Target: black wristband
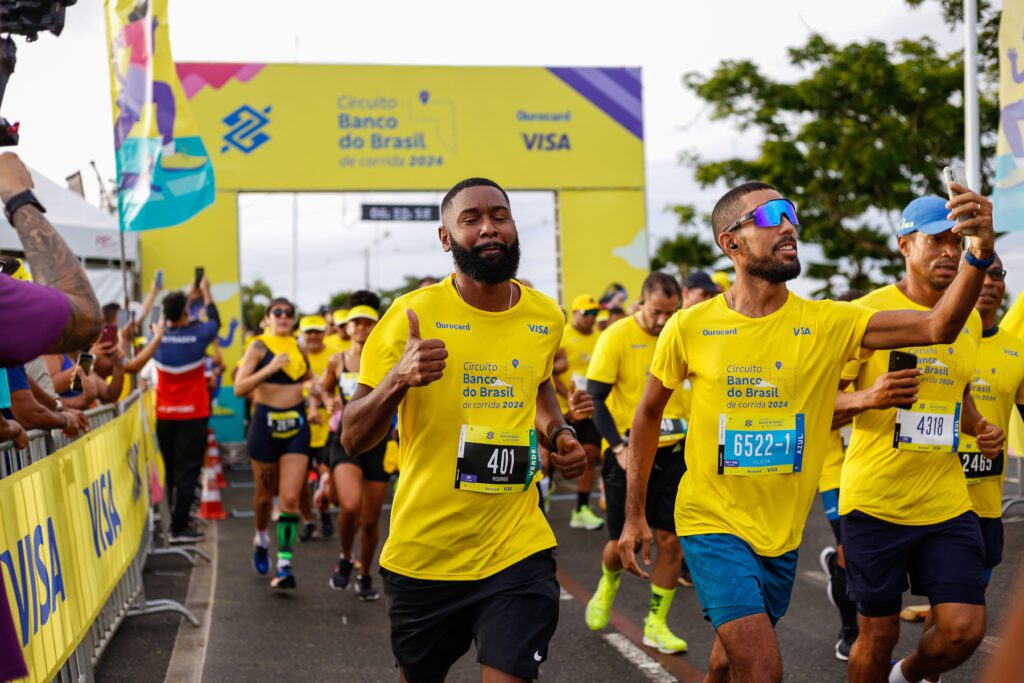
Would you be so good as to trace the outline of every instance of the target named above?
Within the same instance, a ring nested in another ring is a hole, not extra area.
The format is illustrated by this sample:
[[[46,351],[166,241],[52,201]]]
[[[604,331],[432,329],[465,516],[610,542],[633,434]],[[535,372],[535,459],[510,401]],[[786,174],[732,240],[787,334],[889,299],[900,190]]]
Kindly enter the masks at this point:
[[[29,204],[36,206],[40,212],[45,213],[45,209],[31,190],[26,190],[14,195],[6,202],[4,210],[5,215],[9,223],[13,226],[13,217],[15,212],[24,205]]]
[[[561,431],[568,431],[574,439],[577,438],[575,430],[571,425],[564,423],[563,424],[556,426],[551,432],[548,437],[552,449],[557,450],[556,438]]]

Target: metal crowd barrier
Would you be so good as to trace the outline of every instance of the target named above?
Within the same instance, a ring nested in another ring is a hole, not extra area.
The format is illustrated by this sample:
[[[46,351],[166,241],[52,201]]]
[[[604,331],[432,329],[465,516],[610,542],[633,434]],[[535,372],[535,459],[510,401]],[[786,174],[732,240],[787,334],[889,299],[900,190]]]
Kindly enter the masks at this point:
[[[198,548],[154,548],[154,535],[156,521],[151,505],[138,551],[83,638],[53,679],[62,683],[90,683],[94,680],[93,671],[118,628],[125,618],[150,614],[171,612],[180,614],[196,627],[201,623],[188,609],[176,601],[163,599],[147,600],[144,589],[143,572],[147,558],[153,554],[180,554],[194,564],[190,551],[209,560],[208,556]],[[25,449],[17,450],[11,440],[0,444],[0,480],[46,457],[74,441],[77,437],[69,437],[58,430],[50,432],[34,430],[27,433],[29,442]],[[86,411],[91,429],[95,429],[114,420],[141,399],[142,391],[136,390],[120,403],[101,406]],[[166,497],[162,507],[166,511]],[[163,520],[169,516],[164,512]]]
[[[1004,516],[1010,509],[1016,505],[1024,503],[1024,456],[1007,452],[1004,466],[1007,470],[1005,482],[1014,486],[1016,490],[1010,495],[1004,495],[1002,502],[1002,512]],[[1014,465],[1015,472],[1012,476],[1009,472],[1011,461]]]

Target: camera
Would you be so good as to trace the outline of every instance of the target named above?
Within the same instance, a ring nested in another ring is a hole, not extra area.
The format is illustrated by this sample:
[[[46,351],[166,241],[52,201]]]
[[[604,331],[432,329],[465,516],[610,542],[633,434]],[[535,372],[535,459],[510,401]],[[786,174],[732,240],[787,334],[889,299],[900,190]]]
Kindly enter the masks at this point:
[[[74,5],[78,0],[0,0],[0,32],[7,34],[0,41],[0,105],[1,105],[8,81],[15,70],[17,49],[11,34],[25,36],[28,43],[37,40],[40,32],[48,31],[56,35],[60,34],[64,25],[64,16],[66,7]],[[10,124],[5,117],[0,116],[0,146],[17,145],[19,138],[19,123]]]

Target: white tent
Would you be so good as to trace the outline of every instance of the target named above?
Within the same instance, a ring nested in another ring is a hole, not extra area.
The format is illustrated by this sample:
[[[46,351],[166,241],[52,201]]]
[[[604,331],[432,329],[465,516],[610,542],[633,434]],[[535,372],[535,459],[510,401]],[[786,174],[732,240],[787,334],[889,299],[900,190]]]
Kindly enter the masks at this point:
[[[54,182],[34,169],[30,169],[34,183],[33,191],[46,209],[46,217],[76,255],[85,263],[87,273],[101,303],[123,300],[123,290],[120,269],[120,251],[118,223],[116,217],[87,202],[78,194]],[[7,226],[0,228],[0,250],[22,252],[22,246],[15,231]],[[125,236],[125,254],[131,271],[133,264],[137,262],[137,235],[129,231]]]

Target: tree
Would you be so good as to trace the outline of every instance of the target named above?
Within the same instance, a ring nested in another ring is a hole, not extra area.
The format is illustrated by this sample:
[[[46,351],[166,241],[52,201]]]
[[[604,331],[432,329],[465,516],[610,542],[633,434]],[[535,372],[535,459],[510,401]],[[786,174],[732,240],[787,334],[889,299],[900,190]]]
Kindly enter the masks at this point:
[[[651,261],[651,270],[660,270],[673,266],[680,277],[684,277],[693,269],[713,269],[721,256],[716,247],[699,235],[696,224],[696,209],[691,205],[674,205],[667,208],[677,214],[682,231],[673,238],[661,240]],[[707,216],[703,219],[707,223]]]
[[[262,280],[257,278],[253,283],[241,285],[242,316],[245,329],[251,331],[258,331],[261,322],[266,314],[267,305],[273,298],[272,290],[268,284]]]
[[[892,246],[900,211],[912,198],[927,193],[946,195],[940,172],[944,165],[961,162],[964,129],[962,109],[963,69],[961,53],[942,54],[930,38],[899,41],[890,47],[879,40],[838,46],[819,35],[812,35],[804,46],[788,50],[792,64],[807,73],[803,79],[791,84],[771,79],[750,61],[723,61],[710,76],[689,73],[683,83],[711,106],[711,119],[733,121],[740,131],[756,130],[763,138],[753,159],[706,160],[689,153],[683,160],[694,168],[697,181],[704,187],[723,181],[731,186],[753,178],[774,184],[797,203],[802,241],[821,244],[826,262],[809,264],[805,274],[823,283],[816,295],[830,297],[849,289],[868,290],[900,276],[904,263]],[[989,131],[982,139],[983,176],[991,177],[999,106],[993,88],[981,88],[980,109],[982,130]],[[979,46],[989,59],[996,45]]]

